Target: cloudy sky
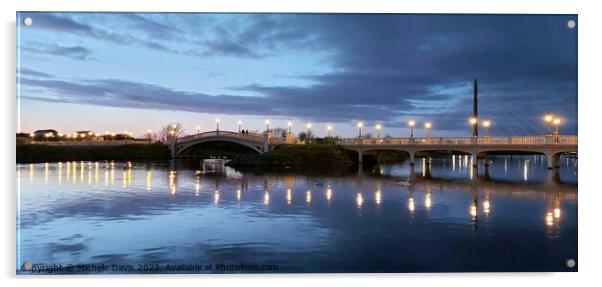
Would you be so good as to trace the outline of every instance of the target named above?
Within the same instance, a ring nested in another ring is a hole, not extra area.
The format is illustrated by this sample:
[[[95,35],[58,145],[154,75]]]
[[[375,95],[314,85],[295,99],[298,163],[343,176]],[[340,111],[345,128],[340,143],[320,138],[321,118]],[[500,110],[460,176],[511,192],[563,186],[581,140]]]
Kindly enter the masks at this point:
[[[323,135],[327,124],[332,124],[337,135],[356,136],[356,122],[362,121],[369,133],[377,122],[384,126],[383,135],[408,136],[407,121],[414,118],[420,127],[426,121],[432,122],[434,135],[470,135],[469,118],[472,107],[472,79],[479,78],[479,116],[492,121],[491,135],[543,134],[546,130],[541,118],[544,113],[554,113],[563,119],[561,132],[577,134],[577,27],[571,28],[567,23],[578,18],[570,15],[443,15],[341,14],[249,14],[17,13],[17,25],[19,131],[28,132],[38,129],[53,128],[65,133],[77,130],[116,131],[129,130],[140,136],[148,129],[156,130],[169,123],[182,122],[187,133],[195,133],[197,124],[204,130],[215,129],[215,118],[219,118],[221,130],[236,130],[237,120],[242,120],[244,129],[257,130],[263,128],[265,119],[271,119],[271,126],[285,127],[287,121],[292,120],[297,133],[310,121],[316,133]],[[25,17],[32,18],[32,26],[21,24]],[[420,136],[425,132],[420,128],[416,133]]]

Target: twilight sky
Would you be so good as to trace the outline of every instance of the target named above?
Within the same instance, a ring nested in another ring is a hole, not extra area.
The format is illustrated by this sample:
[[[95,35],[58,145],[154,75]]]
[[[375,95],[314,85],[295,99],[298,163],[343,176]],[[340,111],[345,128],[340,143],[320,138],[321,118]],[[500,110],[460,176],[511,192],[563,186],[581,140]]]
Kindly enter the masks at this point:
[[[39,129],[53,128],[65,133],[81,130],[121,132],[126,129],[140,136],[148,129],[157,130],[168,123],[182,122],[187,133],[195,133],[197,124],[204,130],[215,129],[215,118],[219,118],[221,130],[235,130],[239,119],[251,131],[263,129],[265,119],[271,119],[271,127],[285,127],[288,120],[293,121],[293,129],[299,133],[309,121],[318,135],[324,135],[326,124],[333,124],[335,134],[349,137],[357,134],[356,121],[363,121],[366,132],[374,133],[372,128],[377,122],[384,126],[382,135],[408,136],[407,121],[414,118],[419,128],[427,121],[433,122],[433,135],[471,135],[468,121],[472,108],[472,79],[479,79],[479,116],[492,121],[491,135],[541,134],[547,132],[541,117],[546,113],[553,113],[562,118],[561,133],[577,134],[577,27],[567,27],[568,20],[578,21],[575,15],[414,15],[372,14],[265,14],[111,13],[17,13],[18,87],[19,131],[28,132]],[[21,23],[26,16],[34,21],[30,27]],[[415,133],[420,136],[426,133],[420,128]]]

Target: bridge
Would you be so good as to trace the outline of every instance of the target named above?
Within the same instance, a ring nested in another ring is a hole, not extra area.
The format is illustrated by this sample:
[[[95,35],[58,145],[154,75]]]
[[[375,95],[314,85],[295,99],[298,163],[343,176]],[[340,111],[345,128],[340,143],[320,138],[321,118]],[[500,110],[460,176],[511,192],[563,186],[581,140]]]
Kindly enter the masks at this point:
[[[512,136],[435,137],[383,138],[351,138],[337,139],[334,143],[340,145],[345,149],[357,152],[358,156],[358,162],[362,164],[364,155],[384,150],[406,152],[409,156],[410,164],[414,166],[416,154],[434,152],[455,152],[470,155],[472,164],[476,167],[478,158],[487,158],[488,155],[498,153],[527,153],[544,154],[547,159],[548,168],[559,167],[559,156],[564,153],[577,153],[578,139],[576,135],[555,135]],[[296,140],[290,133],[287,137],[272,137],[270,133],[256,134],[251,134],[227,131],[212,131],[171,139],[169,145],[173,159],[179,156],[186,150],[201,143],[221,141],[233,142],[250,148],[258,153],[264,153],[270,150],[275,146],[281,144],[304,144]]]
[[[364,154],[381,150],[390,150],[406,152],[409,156],[411,165],[415,163],[415,155],[420,152],[429,153],[427,152],[448,151],[462,153],[471,155],[472,164],[476,167],[478,158],[486,158],[489,154],[496,153],[533,153],[546,155],[548,164],[548,168],[553,168],[559,165],[558,161],[560,154],[567,153],[577,152],[577,136],[567,135],[545,135],[541,136],[511,136],[457,137],[437,137],[415,138],[356,139],[342,139],[338,144],[346,149],[354,151],[358,153],[358,161],[361,163]]]
[[[227,131],[211,131],[172,139],[168,142],[172,158],[178,157],[185,151],[192,147],[202,143],[222,141],[236,143],[250,148],[259,153],[263,153],[269,151],[269,139],[267,134],[257,134],[249,133],[251,134]]]

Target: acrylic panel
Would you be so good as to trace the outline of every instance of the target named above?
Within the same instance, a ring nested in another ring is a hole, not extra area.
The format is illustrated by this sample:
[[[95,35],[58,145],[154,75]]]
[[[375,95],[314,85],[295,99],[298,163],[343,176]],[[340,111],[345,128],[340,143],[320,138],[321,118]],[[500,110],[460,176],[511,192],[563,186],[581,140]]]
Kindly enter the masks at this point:
[[[16,140],[17,220],[16,273],[23,275],[72,274],[237,273],[573,272],[577,271],[578,148],[577,93],[577,15],[412,14],[164,13],[19,12],[16,16],[17,44],[17,131]]]

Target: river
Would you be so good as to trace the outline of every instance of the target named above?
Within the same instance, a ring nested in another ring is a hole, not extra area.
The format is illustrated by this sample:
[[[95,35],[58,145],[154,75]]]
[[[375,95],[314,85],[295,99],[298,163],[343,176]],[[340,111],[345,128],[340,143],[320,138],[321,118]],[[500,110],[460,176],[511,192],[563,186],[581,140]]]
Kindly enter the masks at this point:
[[[488,169],[481,162],[477,170],[472,169],[467,156],[445,156],[431,159],[430,166],[426,160],[419,160],[413,169],[407,162],[364,168],[324,172],[318,170],[266,172],[235,170],[218,161],[131,162],[66,162],[17,165],[18,202],[17,223],[17,273],[32,274],[20,267],[30,262],[39,273],[224,273],[251,272],[279,273],[304,272],[413,272],[486,271],[578,271],[565,265],[568,259],[577,260],[577,159],[562,157],[560,171],[549,171],[542,156],[494,156]]]

